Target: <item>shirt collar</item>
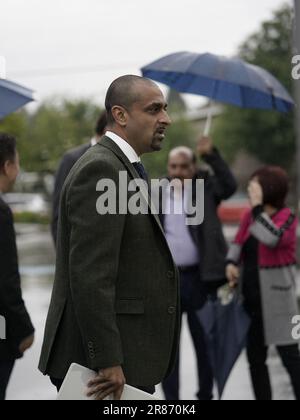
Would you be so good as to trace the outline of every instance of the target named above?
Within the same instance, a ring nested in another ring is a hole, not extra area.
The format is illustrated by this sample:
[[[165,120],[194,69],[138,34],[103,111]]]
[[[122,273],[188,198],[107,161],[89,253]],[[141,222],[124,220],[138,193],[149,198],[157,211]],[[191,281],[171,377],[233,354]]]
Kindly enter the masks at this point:
[[[93,137],[91,140],[90,145],[91,143],[91,147],[95,146],[98,142],[96,137]]]
[[[117,144],[117,145],[129,160],[132,163],[141,162],[141,160],[135,151],[129,143],[116,134],[110,131],[107,131],[105,135],[108,137]]]

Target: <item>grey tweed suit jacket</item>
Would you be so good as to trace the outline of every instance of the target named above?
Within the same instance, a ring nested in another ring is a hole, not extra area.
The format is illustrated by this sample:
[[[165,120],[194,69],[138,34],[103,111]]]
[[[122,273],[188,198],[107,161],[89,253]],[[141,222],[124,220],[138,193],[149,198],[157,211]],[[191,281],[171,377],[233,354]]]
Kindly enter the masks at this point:
[[[99,197],[96,186],[99,180],[109,178],[119,185],[119,171],[126,171],[130,180],[138,177],[137,172],[124,154],[111,139],[104,137],[98,145],[90,149],[73,167],[63,187],[58,228],[56,274],[39,367],[43,373],[59,379],[65,376],[71,363],[75,362],[95,370],[119,365],[123,366],[127,383],[134,386],[151,386],[159,383],[170,373],[175,361],[179,338],[179,298],[178,275],[158,217],[153,214],[115,214],[99,215],[96,210],[96,202]]]

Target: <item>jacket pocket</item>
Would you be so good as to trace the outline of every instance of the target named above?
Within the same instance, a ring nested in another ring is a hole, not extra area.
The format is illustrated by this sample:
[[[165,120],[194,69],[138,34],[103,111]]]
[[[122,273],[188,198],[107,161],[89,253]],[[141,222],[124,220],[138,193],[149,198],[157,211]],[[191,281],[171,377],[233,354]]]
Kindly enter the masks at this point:
[[[144,314],[145,311],[144,306],[144,301],[141,299],[119,299],[116,301],[115,308],[116,314]]]

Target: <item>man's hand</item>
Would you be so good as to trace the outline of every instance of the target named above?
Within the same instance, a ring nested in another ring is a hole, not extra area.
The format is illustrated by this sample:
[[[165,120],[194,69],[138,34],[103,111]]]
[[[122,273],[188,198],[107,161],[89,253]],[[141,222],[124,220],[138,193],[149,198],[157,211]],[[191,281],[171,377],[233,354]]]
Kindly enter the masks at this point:
[[[238,283],[239,278],[240,274],[238,267],[233,264],[228,264],[226,268],[226,276],[229,283],[230,287],[234,288]]]
[[[95,379],[91,380],[88,384],[89,389],[87,394],[88,398],[94,396],[95,400],[102,400],[109,396],[109,395],[113,394],[114,400],[120,400],[123,392],[124,386],[126,382],[124,375],[123,370],[121,366],[114,367],[105,369],[101,369]]]
[[[211,138],[207,137],[203,137],[199,139],[197,145],[197,152],[201,158],[202,155],[203,156],[211,154],[213,150],[213,143]]]
[[[259,182],[255,180],[254,180],[250,182],[248,189],[248,193],[251,206],[253,208],[257,207],[259,205],[263,205],[263,190]]]
[[[30,348],[31,348],[34,342],[34,334],[24,339],[19,346],[19,350],[21,354],[23,354]]]

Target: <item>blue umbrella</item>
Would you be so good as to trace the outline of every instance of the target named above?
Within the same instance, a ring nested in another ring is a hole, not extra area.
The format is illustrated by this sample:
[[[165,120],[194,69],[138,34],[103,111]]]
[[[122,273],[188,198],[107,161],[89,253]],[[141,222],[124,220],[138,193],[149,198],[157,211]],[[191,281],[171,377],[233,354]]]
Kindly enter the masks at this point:
[[[26,104],[34,100],[33,91],[29,89],[8,80],[4,79],[0,79],[0,119],[6,116],[20,108]]]
[[[214,100],[231,104],[244,108],[254,108],[270,110],[274,109],[281,112],[289,112],[295,104],[291,96],[278,80],[263,68],[250,64],[238,58],[228,58],[207,53],[201,54],[186,52],[179,52],[164,57],[142,68],[143,76],[165,84],[180,92],[196,94],[208,97]]]

